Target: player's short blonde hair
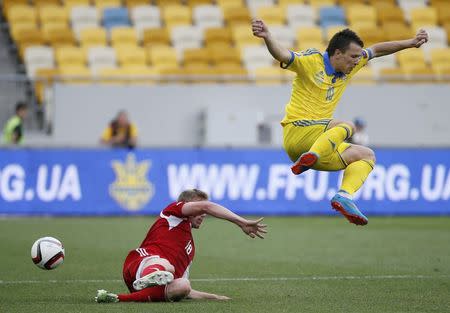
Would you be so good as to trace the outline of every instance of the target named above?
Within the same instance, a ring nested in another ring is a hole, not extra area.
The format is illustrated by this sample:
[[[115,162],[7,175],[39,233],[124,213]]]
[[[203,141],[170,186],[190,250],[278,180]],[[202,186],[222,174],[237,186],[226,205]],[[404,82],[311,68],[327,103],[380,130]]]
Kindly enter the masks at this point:
[[[189,189],[182,192],[181,192],[177,200],[177,201],[188,202],[206,200],[208,200],[208,194],[198,189]]]

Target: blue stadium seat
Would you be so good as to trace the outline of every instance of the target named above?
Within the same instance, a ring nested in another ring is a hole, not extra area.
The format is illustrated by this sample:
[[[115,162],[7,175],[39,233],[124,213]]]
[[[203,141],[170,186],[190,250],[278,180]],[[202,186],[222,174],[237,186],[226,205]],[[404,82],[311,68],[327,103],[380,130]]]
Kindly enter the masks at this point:
[[[342,7],[338,6],[324,6],[326,7],[321,7],[319,13],[319,18],[320,24],[322,28],[326,28],[330,26],[333,26],[346,25],[346,22],[345,13]]]
[[[109,8],[105,8],[103,12],[103,26],[108,29],[115,27],[126,26],[130,26],[131,24],[129,18],[128,11],[126,8],[120,7],[111,7]]]

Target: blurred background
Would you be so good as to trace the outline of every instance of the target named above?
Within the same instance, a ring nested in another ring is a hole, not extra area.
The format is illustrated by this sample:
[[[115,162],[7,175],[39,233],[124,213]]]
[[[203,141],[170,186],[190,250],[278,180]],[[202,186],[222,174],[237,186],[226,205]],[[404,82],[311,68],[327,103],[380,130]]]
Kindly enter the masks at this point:
[[[450,1],[440,0],[152,0],[3,0],[0,39],[0,124],[4,134],[0,152],[0,215],[115,215],[156,214],[185,188],[197,187],[209,192],[212,198],[244,214],[285,215],[332,215],[328,201],[338,187],[341,174],[309,172],[297,177],[290,174],[290,162],[282,149],[282,129],[279,123],[290,96],[292,73],[281,69],[268,52],[263,41],[252,35],[250,22],[253,17],[264,19],[275,37],[285,46],[297,51],[313,47],[323,51],[334,32],[349,27],[359,33],[367,47],[377,42],[412,38],[419,28],[426,28],[431,40],[420,49],[411,49],[370,61],[351,82],[337,109],[335,118],[354,121],[359,129],[352,142],[372,146],[377,154],[377,166],[358,195],[362,210],[369,215],[450,215],[450,183],[450,87]],[[20,134],[17,145],[5,134]]]

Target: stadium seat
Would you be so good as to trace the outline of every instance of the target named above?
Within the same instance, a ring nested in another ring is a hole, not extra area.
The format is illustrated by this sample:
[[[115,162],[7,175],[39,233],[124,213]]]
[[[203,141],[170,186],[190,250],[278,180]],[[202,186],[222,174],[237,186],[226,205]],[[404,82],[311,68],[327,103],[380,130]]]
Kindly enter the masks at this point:
[[[37,12],[35,8],[27,5],[14,5],[9,8],[8,13],[8,21],[11,25],[16,24],[32,24],[37,25],[38,20],[37,16]]]
[[[57,63],[59,67],[64,66],[85,66],[86,64],[86,57],[84,49],[77,47],[59,47],[55,49],[56,64]]]
[[[289,5],[286,9],[286,16],[288,25],[292,28],[296,29],[300,27],[310,26],[314,26],[316,21],[316,12],[312,6],[308,5],[299,4],[297,5]]]
[[[427,7],[425,8],[413,8],[410,12],[411,18],[410,22],[413,27],[413,29],[417,29],[421,27],[432,26],[436,26],[438,21],[437,13],[435,8],[431,7]]]
[[[227,8],[232,8],[230,7],[239,8],[245,7],[245,0],[216,0],[216,5],[217,5],[223,10]]]
[[[177,26],[172,29],[171,36],[172,43],[176,50],[181,53],[184,49],[191,48],[199,48],[202,46],[203,36],[203,30],[195,26]]]
[[[115,27],[126,26],[130,26],[130,21],[128,15],[128,11],[126,8],[120,7],[114,8],[106,7],[103,11],[103,26],[108,29]]]
[[[146,6],[148,5],[153,1],[149,0],[125,0],[124,3],[125,6],[131,11],[136,7],[142,6]]]
[[[122,66],[147,66],[147,57],[145,49],[140,47],[133,46],[121,45],[116,48],[116,52],[118,63]]]
[[[249,45],[261,45],[262,41],[262,39],[255,37],[252,33],[251,28],[247,25],[238,25],[232,28],[232,37],[234,42],[236,46],[241,47]]]
[[[366,0],[337,0],[338,5],[345,7],[353,6],[358,5],[364,5],[366,4]]]
[[[35,27],[26,27],[22,28],[20,27],[16,31],[15,37],[14,39],[19,51],[19,56],[22,60],[24,51],[27,47],[34,45],[44,45],[45,41],[42,33],[40,29],[36,29]]]
[[[280,6],[286,11],[288,6],[304,5],[304,1],[302,0],[278,0],[278,5]]]
[[[232,27],[243,24],[248,26],[251,21],[251,16],[249,11],[247,7],[233,7],[229,6],[231,7],[225,7],[223,10],[225,22],[226,22],[227,26]]]
[[[425,8],[427,5],[427,0],[398,0],[398,4],[402,9],[404,11],[406,20],[409,22],[411,18],[411,10],[412,10],[416,8]]]
[[[262,7],[271,7],[275,6],[276,2],[275,0],[246,0],[246,3],[249,10],[252,16],[252,17],[256,17],[258,14],[259,8]],[[284,14],[281,16],[284,17]]]
[[[154,4],[162,9],[165,9],[166,5],[167,6],[179,5],[182,4],[182,0],[153,0],[153,2]]]
[[[314,41],[319,42],[323,42],[323,35],[322,30],[320,27],[316,26],[312,26],[308,27],[301,27],[297,30],[296,37],[298,43],[300,44],[305,41],[310,41],[308,42]]]
[[[113,68],[105,67],[107,68],[102,68],[98,69],[97,73],[95,73],[96,78],[96,82],[101,83],[99,84],[117,85],[121,85],[125,84],[130,81],[129,80],[126,76],[127,76],[123,71],[121,68]]]
[[[391,54],[379,58],[375,58],[369,61],[369,66],[373,69],[375,76],[379,76],[382,70],[385,69],[393,68],[397,68],[396,56],[395,54]]]
[[[33,0],[32,2],[34,6],[38,9],[40,9],[43,7],[50,6],[54,6],[61,5],[61,4],[60,0]]]
[[[138,38],[141,42],[143,39],[143,34],[145,29],[154,28],[160,28],[161,24],[160,9],[155,6],[146,5],[144,6],[136,6],[131,9],[131,19],[137,32]]]
[[[438,20],[439,25],[443,25],[450,22],[450,2],[448,2],[446,3],[440,4],[434,7],[437,9]]]
[[[68,16],[68,12],[63,8],[65,7],[59,6],[54,5],[52,6],[44,6],[39,9],[39,15],[40,23],[43,24],[63,24],[68,25],[69,18]]]
[[[122,70],[125,75],[130,77],[132,79],[133,85],[139,84],[143,84],[147,85],[150,84],[154,84],[157,80],[158,72],[156,68],[153,68],[145,66],[124,66],[126,67],[122,67]]]
[[[138,39],[136,31],[136,29],[132,27],[116,27],[111,29],[110,34],[110,39],[111,45],[115,46],[120,45],[132,45],[136,46],[138,43]]]
[[[85,6],[77,6],[72,8],[70,16],[71,23],[74,31],[79,40],[80,32],[81,30],[87,28],[93,28],[99,26],[99,18],[97,9],[95,7]]]
[[[144,46],[161,45],[169,45],[170,43],[170,36],[168,30],[165,28],[157,28],[153,29],[145,29],[143,33],[143,39],[142,41]]]
[[[45,46],[30,46],[25,50],[24,57],[24,61],[28,77],[33,78],[36,71],[41,68],[54,68],[54,52],[52,48]]]
[[[274,60],[272,56],[268,52],[266,47],[256,46],[249,46],[242,48],[241,53],[243,63],[247,70],[252,71],[259,67],[265,67],[272,66]]]
[[[289,48],[289,49],[294,47],[296,38],[295,37],[295,30],[292,28],[288,26],[282,25],[275,25],[270,28],[270,32],[279,43],[284,47]]]
[[[383,24],[388,23],[404,23],[405,19],[403,10],[401,8],[394,6],[390,7],[378,7],[377,10],[377,15],[379,23]]]
[[[163,14],[163,19],[165,24],[167,28],[171,31],[173,27],[184,25],[191,25],[191,21],[192,19],[191,15],[191,11],[188,7],[181,5],[171,5],[165,7],[162,12]]]
[[[367,24],[371,24],[376,27],[377,22],[377,18],[376,11],[373,7],[364,5],[351,5],[347,7],[347,19],[350,25],[359,24],[361,25],[363,23]]]
[[[356,32],[360,37],[363,41],[365,47],[368,47],[376,43],[386,41],[386,38],[383,31],[380,31],[380,29],[378,26],[371,24],[367,25],[363,24],[362,25],[358,25],[352,26],[352,30]]]
[[[215,69],[205,64],[201,65],[199,64],[197,65],[188,65],[183,68],[183,74],[188,75],[190,76],[188,80],[186,81],[189,83],[199,83],[203,84],[208,83],[216,83],[220,80],[210,76],[217,76]]]
[[[366,2],[370,5],[377,7],[377,5],[386,6],[397,6],[397,4],[396,0],[367,0]]]
[[[407,26],[402,22],[391,22],[387,23],[383,23],[383,31],[385,35],[385,38],[390,41],[395,40],[397,40],[410,39],[415,33],[411,28]]]
[[[423,50],[419,49],[408,49],[399,52],[397,58],[401,69],[404,70],[409,71],[419,69],[427,68],[427,65],[425,61],[425,56]]]
[[[99,69],[104,68],[112,68],[116,67],[116,53],[114,49],[110,47],[91,47],[88,51],[88,63],[93,73],[96,73]]]
[[[282,7],[278,6],[261,6],[257,8],[256,16],[259,18],[263,20],[266,24],[270,26],[277,25],[284,25],[285,23],[285,12]]]
[[[316,8],[320,8],[326,6],[331,6],[335,5],[336,0],[309,0],[309,4],[314,7]]]
[[[420,48],[424,49],[425,53],[431,52],[429,51],[436,48],[444,48],[448,46],[447,43],[447,34],[444,28],[436,26],[434,27],[426,27],[426,31],[427,31],[429,36],[429,40],[427,44],[424,45]]]
[[[201,66],[210,64],[210,59],[209,50],[205,48],[198,48],[194,49],[187,49],[183,51],[183,55],[182,59],[184,67],[185,66],[191,66],[195,65],[195,66],[199,65]]]
[[[87,67],[81,66],[65,66],[59,68],[59,74],[61,75],[61,79],[63,83],[78,84],[92,84],[93,81],[91,72]]]
[[[209,28],[222,27],[224,24],[224,19],[222,11],[218,6],[212,5],[201,5],[193,8],[193,16],[194,24],[198,27],[205,29]]]
[[[437,48],[432,50],[430,54],[431,54],[431,63],[433,67],[445,66],[446,64],[450,65],[450,47],[445,47],[447,48]]]
[[[79,40],[80,44],[84,47],[95,46],[103,46],[107,44],[107,37],[105,29],[100,27],[97,27],[93,28],[86,28],[81,30],[80,32],[80,36]]]
[[[324,6],[326,7],[321,7],[319,10],[319,22],[322,28],[327,28],[331,26],[333,26],[346,25],[346,21],[345,14],[344,10],[341,7],[337,6]]]
[[[104,14],[105,9],[112,8],[117,8],[121,7],[121,0],[93,0],[94,4],[98,10]]]
[[[9,20],[9,9],[13,6],[28,6],[29,2],[28,0],[3,0],[2,3],[2,11],[7,20]]]
[[[48,44],[53,46],[72,45],[76,45],[76,40],[74,35],[71,29],[66,25],[62,27],[57,24],[51,24],[46,26],[43,30],[44,38]]]
[[[209,48],[211,61],[213,65],[217,66],[220,65],[227,66],[225,65],[236,66],[241,66],[241,59],[239,50],[238,50],[234,48],[230,48],[225,50],[223,49]]]
[[[279,67],[271,66],[267,67],[261,67],[257,68],[252,72],[254,81],[257,85],[271,85],[280,84],[283,82],[284,78],[283,76],[284,70]]]
[[[167,66],[171,67],[178,66],[179,61],[178,60],[177,52],[173,47],[167,46],[154,46],[156,47],[148,48],[148,54],[147,54],[149,62],[154,66]]]
[[[248,81],[248,73],[247,69],[241,66],[219,65],[215,67],[215,72],[223,76],[221,80],[222,81],[227,84],[238,84],[247,83]]]
[[[207,6],[212,5],[214,4],[214,0],[185,0],[184,3],[192,9],[193,9],[197,6]]]
[[[213,45],[221,44],[231,46],[232,42],[232,34],[230,28],[224,27],[222,28],[209,28],[205,29],[204,34],[204,42],[206,47],[209,47]]]
[[[63,0],[63,3],[65,8],[69,13],[70,14],[74,7],[86,7],[90,5],[90,0]]]

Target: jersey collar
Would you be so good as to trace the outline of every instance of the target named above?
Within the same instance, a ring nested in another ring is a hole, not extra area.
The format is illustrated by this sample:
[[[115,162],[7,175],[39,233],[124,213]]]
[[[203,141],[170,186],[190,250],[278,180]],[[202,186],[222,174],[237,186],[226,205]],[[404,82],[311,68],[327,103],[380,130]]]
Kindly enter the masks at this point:
[[[333,80],[335,80],[335,78],[339,78],[345,76],[345,74],[341,72],[337,72],[332,65],[329,57],[328,52],[324,52],[323,57],[325,68],[326,74],[329,76],[334,76]]]

